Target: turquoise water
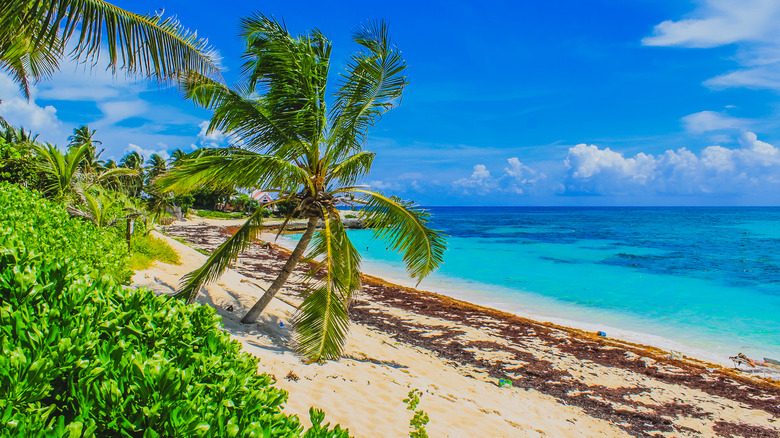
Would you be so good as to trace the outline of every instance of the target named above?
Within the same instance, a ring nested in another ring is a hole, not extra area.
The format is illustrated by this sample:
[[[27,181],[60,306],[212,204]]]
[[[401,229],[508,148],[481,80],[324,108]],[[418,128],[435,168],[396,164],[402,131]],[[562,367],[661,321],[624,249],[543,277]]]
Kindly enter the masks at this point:
[[[780,357],[780,208],[581,208],[441,207],[428,209],[434,214],[431,226],[448,234],[448,249],[442,267],[418,286],[422,289],[443,292],[468,301],[590,329],[603,328],[608,334],[667,348],[683,349],[708,359],[723,359],[740,351],[759,357]],[[404,275],[399,255],[387,251],[383,242],[373,240],[371,230],[349,231],[350,237],[364,257],[364,271],[403,283]]]

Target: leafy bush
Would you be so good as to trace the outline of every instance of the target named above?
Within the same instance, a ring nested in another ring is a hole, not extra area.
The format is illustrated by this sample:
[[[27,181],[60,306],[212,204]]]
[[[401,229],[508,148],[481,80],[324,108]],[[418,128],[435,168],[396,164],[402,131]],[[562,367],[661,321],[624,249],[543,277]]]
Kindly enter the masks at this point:
[[[281,436],[346,437],[348,431],[322,424],[322,411],[310,411],[314,426],[305,433],[298,418],[281,412],[288,393],[272,386],[275,378],[257,373],[259,360],[241,351],[241,346],[219,328],[220,317],[208,306],[187,306],[181,301],[155,296],[151,291],[123,288],[116,280],[123,280],[125,261],[121,238],[111,247],[107,245],[115,236],[110,232],[63,216],[63,209],[24,189],[0,184],[0,368],[0,437],[62,436],[150,437],[173,436],[219,437]],[[38,214],[24,218],[16,216],[8,210]],[[118,268],[108,269],[106,259],[120,264]]]
[[[103,275],[107,275],[122,283],[128,282],[133,272],[127,268],[127,252],[118,230],[102,230],[90,223],[71,219],[63,205],[43,199],[41,195],[14,184],[0,183],[0,246],[13,246],[26,249],[42,256],[44,261],[63,259],[81,260],[94,269],[92,277],[97,278]]]
[[[165,263],[172,264],[181,264],[180,258],[176,251],[172,248],[163,240],[147,234],[136,233],[131,240],[131,255],[129,264],[131,269],[136,270],[140,270],[148,268],[154,260],[159,260]]]

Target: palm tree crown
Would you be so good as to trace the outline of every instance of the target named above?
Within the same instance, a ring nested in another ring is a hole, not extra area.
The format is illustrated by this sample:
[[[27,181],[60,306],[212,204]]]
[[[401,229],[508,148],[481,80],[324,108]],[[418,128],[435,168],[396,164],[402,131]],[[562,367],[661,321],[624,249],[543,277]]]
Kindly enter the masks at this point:
[[[350,56],[346,70],[340,77],[331,108],[326,105],[326,89],[330,65],[331,43],[317,30],[295,37],[291,36],[283,24],[260,14],[241,20],[241,35],[246,44],[244,71],[246,81],[231,88],[197,74],[190,75],[183,86],[187,97],[215,112],[208,129],[229,132],[236,141],[232,148],[203,150],[197,157],[183,160],[159,180],[162,190],[185,191],[193,187],[261,189],[278,193],[278,201],[296,200],[299,205],[292,214],[308,218],[307,229],[277,278],[242,321],[252,323],[285,282],[311,242],[307,259],[316,261],[304,299],[294,318],[298,350],[313,361],[339,357],[348,329],[348,303],[361,286],[360,255],[343,229],[337,204],[362,205],[364,218],[376,236],[388,240],[393,249],[400,251],[411,277],[422,279],[440,265],[445,245],[442,235],[426,227],[427,215],[419,209],[356,184],[368,174],[375,154],[362,150],[368,131],[400,98],[407,81],[402,74],[405,64],[397,49],[391,45],[386,24],[377,23],[357,29],[352,37],[364,49]],[[237,232],[214,252],[204,266],[186,276],[179,295],[193,301],[202,285],[217,278],[258,233],[262,225],[262,213],[259,208]],[[315,235],[315,228],[321,220],[323,228]]]

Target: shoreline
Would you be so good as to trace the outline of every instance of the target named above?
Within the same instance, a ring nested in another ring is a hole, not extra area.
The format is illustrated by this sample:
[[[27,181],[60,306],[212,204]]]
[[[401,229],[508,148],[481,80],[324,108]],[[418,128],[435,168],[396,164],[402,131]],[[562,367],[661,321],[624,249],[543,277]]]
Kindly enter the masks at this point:
[[[495,310],[553,326],[572,329],[592,334],[604,331],[610,339],[651,348],[668,355],[673,351],[681,353],[686,357],[710,364],[724,367],[733,366],[728,357],[744,351],[751,358],[750,348],[739,349],[737,344],[731,344],[734,350],[729,353],[720,353],[708,351],[704,346],[694,346],[681,341],[642,331],[627,329],[605,323],[590,322],[577,319],[573,311],[587,312],[572,305],[570,311],[571,317],[552,315],[554,308],[543,304],[544,310],[540,311],[524,309],[508,301],[491,300],[489,296],[483,295],[472,287],[487,286],[480,283],[471,284],[463,288],[456,288],[441,284],[433,288],[420,289],[414,286],[414,281],[400,276],[389,269],[383,269],[381,260],[373,260],[366,266],[365,260],[362,273],[392,285],[428,293],[441,295],[489,309]],[[276,241],[274,233],[262,233],[262,238],[291,252],[296,241],[285,239],[285,234],[298,234],[296,233],[284,233]],[[780,381],[780,371],[774,372],[769,371],[760,375]]]
[[[307,417],[301,403],[316,402],[321,396],[299,391],[307,384],[316,393],[323,384],[330,389],[324,392],[337,397],[343,391],[365,391],[367,409],[377,404],[375,388],[352,387],[354,367],[369,366],[369,385],[386,384],[397,393],[412,386],[395,387],[404,379],[417,378],[407,385],[426,386],[431,417],[446,422],[435,436],[469,436],[449,431],[462,429],[484,434],[485,423],[494,411],[500,413],[492,436],[544,436],[517,432],[533,422],[550,436],[691,436],[723,436],[728,431],[744,436],[774,436],[780,433],[780,389],[777,383],[694,359],[678,360],[666,359],[666,351],[636,343],[598,337],[593,333],[527,318],[431,292],[396,285],[366,274],[363,294],[355,299],[350,309],[353,329],[343,360],[321,364],[302,365],[287,345],[280,354],[279,344],[258,349],[263,335],[279,332],[278,322],[290,317],[299,298],[296,290],[303,286],[298,276],[280,292],[280,306],[287,307],[286,317],[275,316],[256,327],[260,334],[245,338],[247,327],[236,323],[238,314],[254,300],[245,293],[261,294],[260,285],[271,283],[288,250],[274,243],[271,249],[262,250],[254,244],[230,271],[246,277],[232,286],[223,278],[198,300],[216,307],[225,320],[225,329],[242,339],[247,350],[266,359],[273,369],[280,360],[294,369],[294,376],[308,375],[305,385],[280,379],[280,385],[291,392],[291,402],[303,418]],[[167,230],[208,252],[221,242],[230,231],[230,222],[185,223]],[[344,417],[344,425],[361,424],[363,436],[373,436],[378,416],[397,425],[395,433],[381,436],[398,436],[405,429],[403,411],[388,419],[376,412],[366,418],[351,407],[347,411],[335,410]],[[529,418],[526,411],[511,410],[528,402],[535,406],[551,402],[544,411],[547,418]],[[463,410],[463,421],[474,425],[474,429],[450,423],[452,409]],[[322,368],[337,370],[325,382],[316,376]],[[514,389],[497,388],[499,378],[511,379]],[[382,340],[374,354],[365,345]],[[457,379],[459,384],[444,391],[441,387]],[[437,361],[433,368],[417,368],[430,361]],[[446,373],[446,380],[435,380],[436,373]],[[549,418],[558,415],[568,417],[563,422]],[[321,406],[327,408],[335,402],[330,399]],[[247,291],[246,282],[258,286]]]

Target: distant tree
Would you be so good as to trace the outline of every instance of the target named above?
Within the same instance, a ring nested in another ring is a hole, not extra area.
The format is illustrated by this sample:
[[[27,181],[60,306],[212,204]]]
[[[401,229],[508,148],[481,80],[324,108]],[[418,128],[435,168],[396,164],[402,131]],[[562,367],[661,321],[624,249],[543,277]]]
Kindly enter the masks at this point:
[[[138,152],[134,151],[127,154],[120,159],[119,167],[129,169],[133,171],[133,178],[125,179],[123,186],[127,194],[132,197],[139,197],[143,191],[144,177],[144,171],[143,167],[144,159]]]
[[[169,163],[171,166],[175,166],[178,162],[187,156],[186,152],[185,154],[181,149],[175,149],[171,154],[171,158],[169,159]]]
[[[167,162],[160,155],[155,153],[150,156],[149,160],[147,160],[145,169],[146,171],[146,183],[150,184],[153,179],[163,173],[167,170]]]
[[[95,130],[90,131],[88,125],[84,125],[74,129],[74,134],[68,137],[68,148],[77,148],[86,145],[90,145],[80,165],[81,170],[85,172],[91,172],[100,170],[104,164],[98,160],[100,156],[105,150],[102,150],[96,154],[96,146],[102,144],[102,142],[94,139]]]

